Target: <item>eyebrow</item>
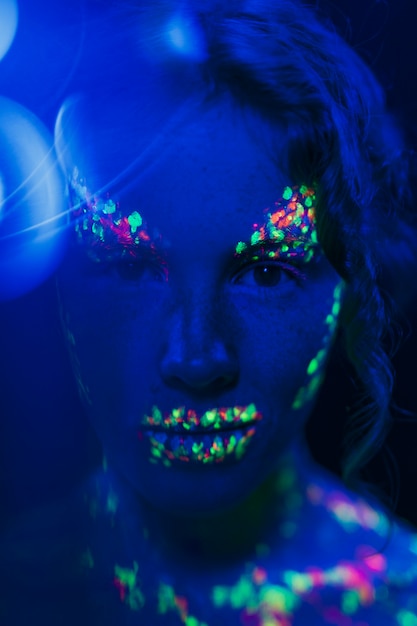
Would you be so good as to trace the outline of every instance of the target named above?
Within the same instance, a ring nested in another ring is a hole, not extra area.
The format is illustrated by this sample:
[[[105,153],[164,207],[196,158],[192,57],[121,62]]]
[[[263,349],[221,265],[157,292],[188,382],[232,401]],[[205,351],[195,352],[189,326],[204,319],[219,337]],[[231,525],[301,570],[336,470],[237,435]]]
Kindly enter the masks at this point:
[[[322,248],[318,242],[315,221],[315,188],[303,185],[285,187],[280,198],[274,202],[272,211],[268,206],[264,211],[266,219],[262,226],[253,223],[253,231],[249,240],[237,242],[234,252],[235,257],[246,258],[255,256],[258,251],[269,248],[269,253],[265,256],[285,258],[297,257],[307,262]],[[162,239],[159,233],[151,237],[146,223],[139,211],[134,210],[127,215],[122,212],[118,203],[111,199],[109,194],[106,199],[89,193],[76,167],[69,185],[71,199],[76,201],[70,213],[75,220],[75,229],[79,243],[93,239],[93,246],[109,250],[117,246],[133,251],[139,248],[159,257],[164,257],[166,252],[160,244]]]
[[[315,220],[315,189],[304,185],[291,187],[285,187],[281,196],[274,204],[272,209],[268,207],[264,210],[265,220],[261,227],[257,224],[253,224],[253,231],[249,241],[239,241],[235,249],[235,256],[243,255],[247,256],[250,252],[267,247],[275,248],[288,256],[303,256],[307,251],[321,247],[318,241]]]
[[[246,241],[239,241],[235,248],[235,255],[246,254],[267,248],[281,248],[285,253],[290,246],[294,249],[302,246],[309,247],[320,247],[319,242],[315,239],[310,238],[306,236],[296,237],[290,232],[288,232],[280,239],[268,237],[262,239],[254,240],[252,238]]]
[[[253,243],[249,242],[239,242],[236,247],[234,257],[242,260],[244,262],[258,260],[262,254],[261,260],[265,261],[272,260],[290,261],[295,260],[299,262],[307,263],[315,259],[321,258],[321,247],[319,243],[313,242],[307,238],[299,239],[295,239],[290,236],[278,241],[270,238]]]

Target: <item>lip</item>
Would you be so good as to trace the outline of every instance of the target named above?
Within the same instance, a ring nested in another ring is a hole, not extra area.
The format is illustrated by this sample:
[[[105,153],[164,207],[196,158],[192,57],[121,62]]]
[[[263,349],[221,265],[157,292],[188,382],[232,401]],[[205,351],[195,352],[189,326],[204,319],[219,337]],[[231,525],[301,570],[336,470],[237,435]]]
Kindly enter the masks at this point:
[[[248,405],[229,407],[214,408],[199,414],[194,410],[180,407],[164,414],[154,405],[151,415],[145,415],[137,435],[140,440],[146,439],[150,445],[150,456],[149,461],[154,464],[161,463],[168,467],[172,465],[211,465],[221,463],[239,462],[244,455],[256,432],[257,423],[262,419],[262,415],[253,403]]]
[[[169,468],[173,464],[186,465],[210,465],[222,463],[239,461],[246,452],[248,446],[256,432],[256,427],[253,423],[239,428],[190,433],[184,432],[180,434],[172,430],[165,430],[145,429],[138,433],[140,439],[146,438],[150,444],[150,455],[149,462],[154,463],[162,463]]]
[[[162,413],[156,405],[152,407],[151,415],[145,415],[142,421],[142,426],[157,432],[175,433],[184,435],[189,434],[205,434],[215,432],[235,430],[248,426],[253,425],[262,419],[262,415],[257,409],[254,403],[247,405],[215,408],[208,410],[203,413],[199,413],[192,409],[187,409],[183,406],[174,409],[170,412]]]

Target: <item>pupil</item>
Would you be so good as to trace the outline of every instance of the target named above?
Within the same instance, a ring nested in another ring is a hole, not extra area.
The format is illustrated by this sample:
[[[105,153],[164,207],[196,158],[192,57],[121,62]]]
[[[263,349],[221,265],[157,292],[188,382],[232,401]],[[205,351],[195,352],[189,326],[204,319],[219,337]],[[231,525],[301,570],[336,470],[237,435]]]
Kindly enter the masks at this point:
[[[280,281],[281,275],[281,271],[279,268],[265,265],[254,269],[254,277],[256,282],[259,286],[268,287],[272,287],[277,285]]]

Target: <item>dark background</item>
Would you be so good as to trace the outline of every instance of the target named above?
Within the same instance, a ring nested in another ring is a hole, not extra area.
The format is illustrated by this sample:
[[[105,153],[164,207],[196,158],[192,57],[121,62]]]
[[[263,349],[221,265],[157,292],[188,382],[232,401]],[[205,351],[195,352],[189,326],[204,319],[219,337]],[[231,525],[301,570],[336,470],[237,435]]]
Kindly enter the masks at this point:
[[[82,415],[64,347],[58,319],[53,278],[36,290],[16,300],[0,304],[0,523],[5,523],[13,515],[63,494],[78,482],[100,458],[99,446]],[[78,63],[89,42],[90,16],[102,12],[106,3],[98,0],[35,0],[19,0],[20,18],[19,29],[12,47],[0,64],[0,94],[16,100],[30,109],[52,129],[60,104],[77,78]],[[417,5],[415,0],[340,0],[332,2],[311,2],[327,19],[331,19],[341,33],[373,69],[386,91],[389,107],[401,121],[409,148],[417,148]],[[352,398],[352,386],[338,361],[331,361],[327,380],[309,427],[308,433],[315,456],[332,469],[338,472],[344,413]],[[399,414],[388,440],[389,447],[397,461],[398,475],[394,492],[398,499],[398,514],[417,525],[417,421],[404,414]],[[395,357],[397,372],[395,402],[404,409],[417,414],[417,298],[404,294],[404,311],[410,322],[409,337]],[[389,491],[393,471],[386,472],[386,454],[378,456],[371,466],[371,477],[382,490]]]

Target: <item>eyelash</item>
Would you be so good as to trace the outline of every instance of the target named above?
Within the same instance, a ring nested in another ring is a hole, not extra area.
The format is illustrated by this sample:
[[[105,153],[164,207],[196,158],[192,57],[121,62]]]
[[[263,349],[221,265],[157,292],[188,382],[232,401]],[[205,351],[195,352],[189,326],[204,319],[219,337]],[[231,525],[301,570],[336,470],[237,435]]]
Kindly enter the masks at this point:
[[[115,274],[127,282],[134,282],[140,279],[147,271],[151,271],[156,282],[168,282],[168,269],[164,260],[147,250],[145,256],[142,250],[140,255],[134,250],[125,247],[110,249],[96,245],[88,250],[88,256],[93,263],[100,266],[99,270],[106,274]],[[255,258],[253,257],[246,260],[241,259],[238,268],[233,275],[233,284],[239,284],[240,279],[252,271],[264,268],[271,268],[278,271],[276,284],[266,285],[254,285],[256,289],[267,290],[272,289],[280,284],[284,274],[297,285],[301,285],[307,277],[306,272],[301,271],[300,267],[301,263],[299,258],[290,264],[273,257],[271,253],[278,254],[277,249],[269,250],[262,249]]]
[[[266,254],[263,254],[260,258],[250,260],[243,263],[235,276],[234,282],[238,283],[239,279],[243,277],[251,271],[255,272],[256,270],[268,267],[278,271],[278,279],[276,284],[266,285],[254,285],[259,289],[272,289],[280,284],[283,274],[298,285],[301,285],[307,277],[306,273],[302,271],[297,263],[287,263],[273,259]]]
[[[116,275],[124,280],[133,282],[139,280],[146,272],[150,271],[157,280],[157,282],[166,282],[168,274],[165,262],[146,249],[147,254],[142,250],[140,256],[136,251],[125,247],[121,248],[117,247],[111,250],[107,248],[102,249],[100,246],[95,246],[87,252],[90,260],[99,267],[98,269],[105,274],[109,274]]]

